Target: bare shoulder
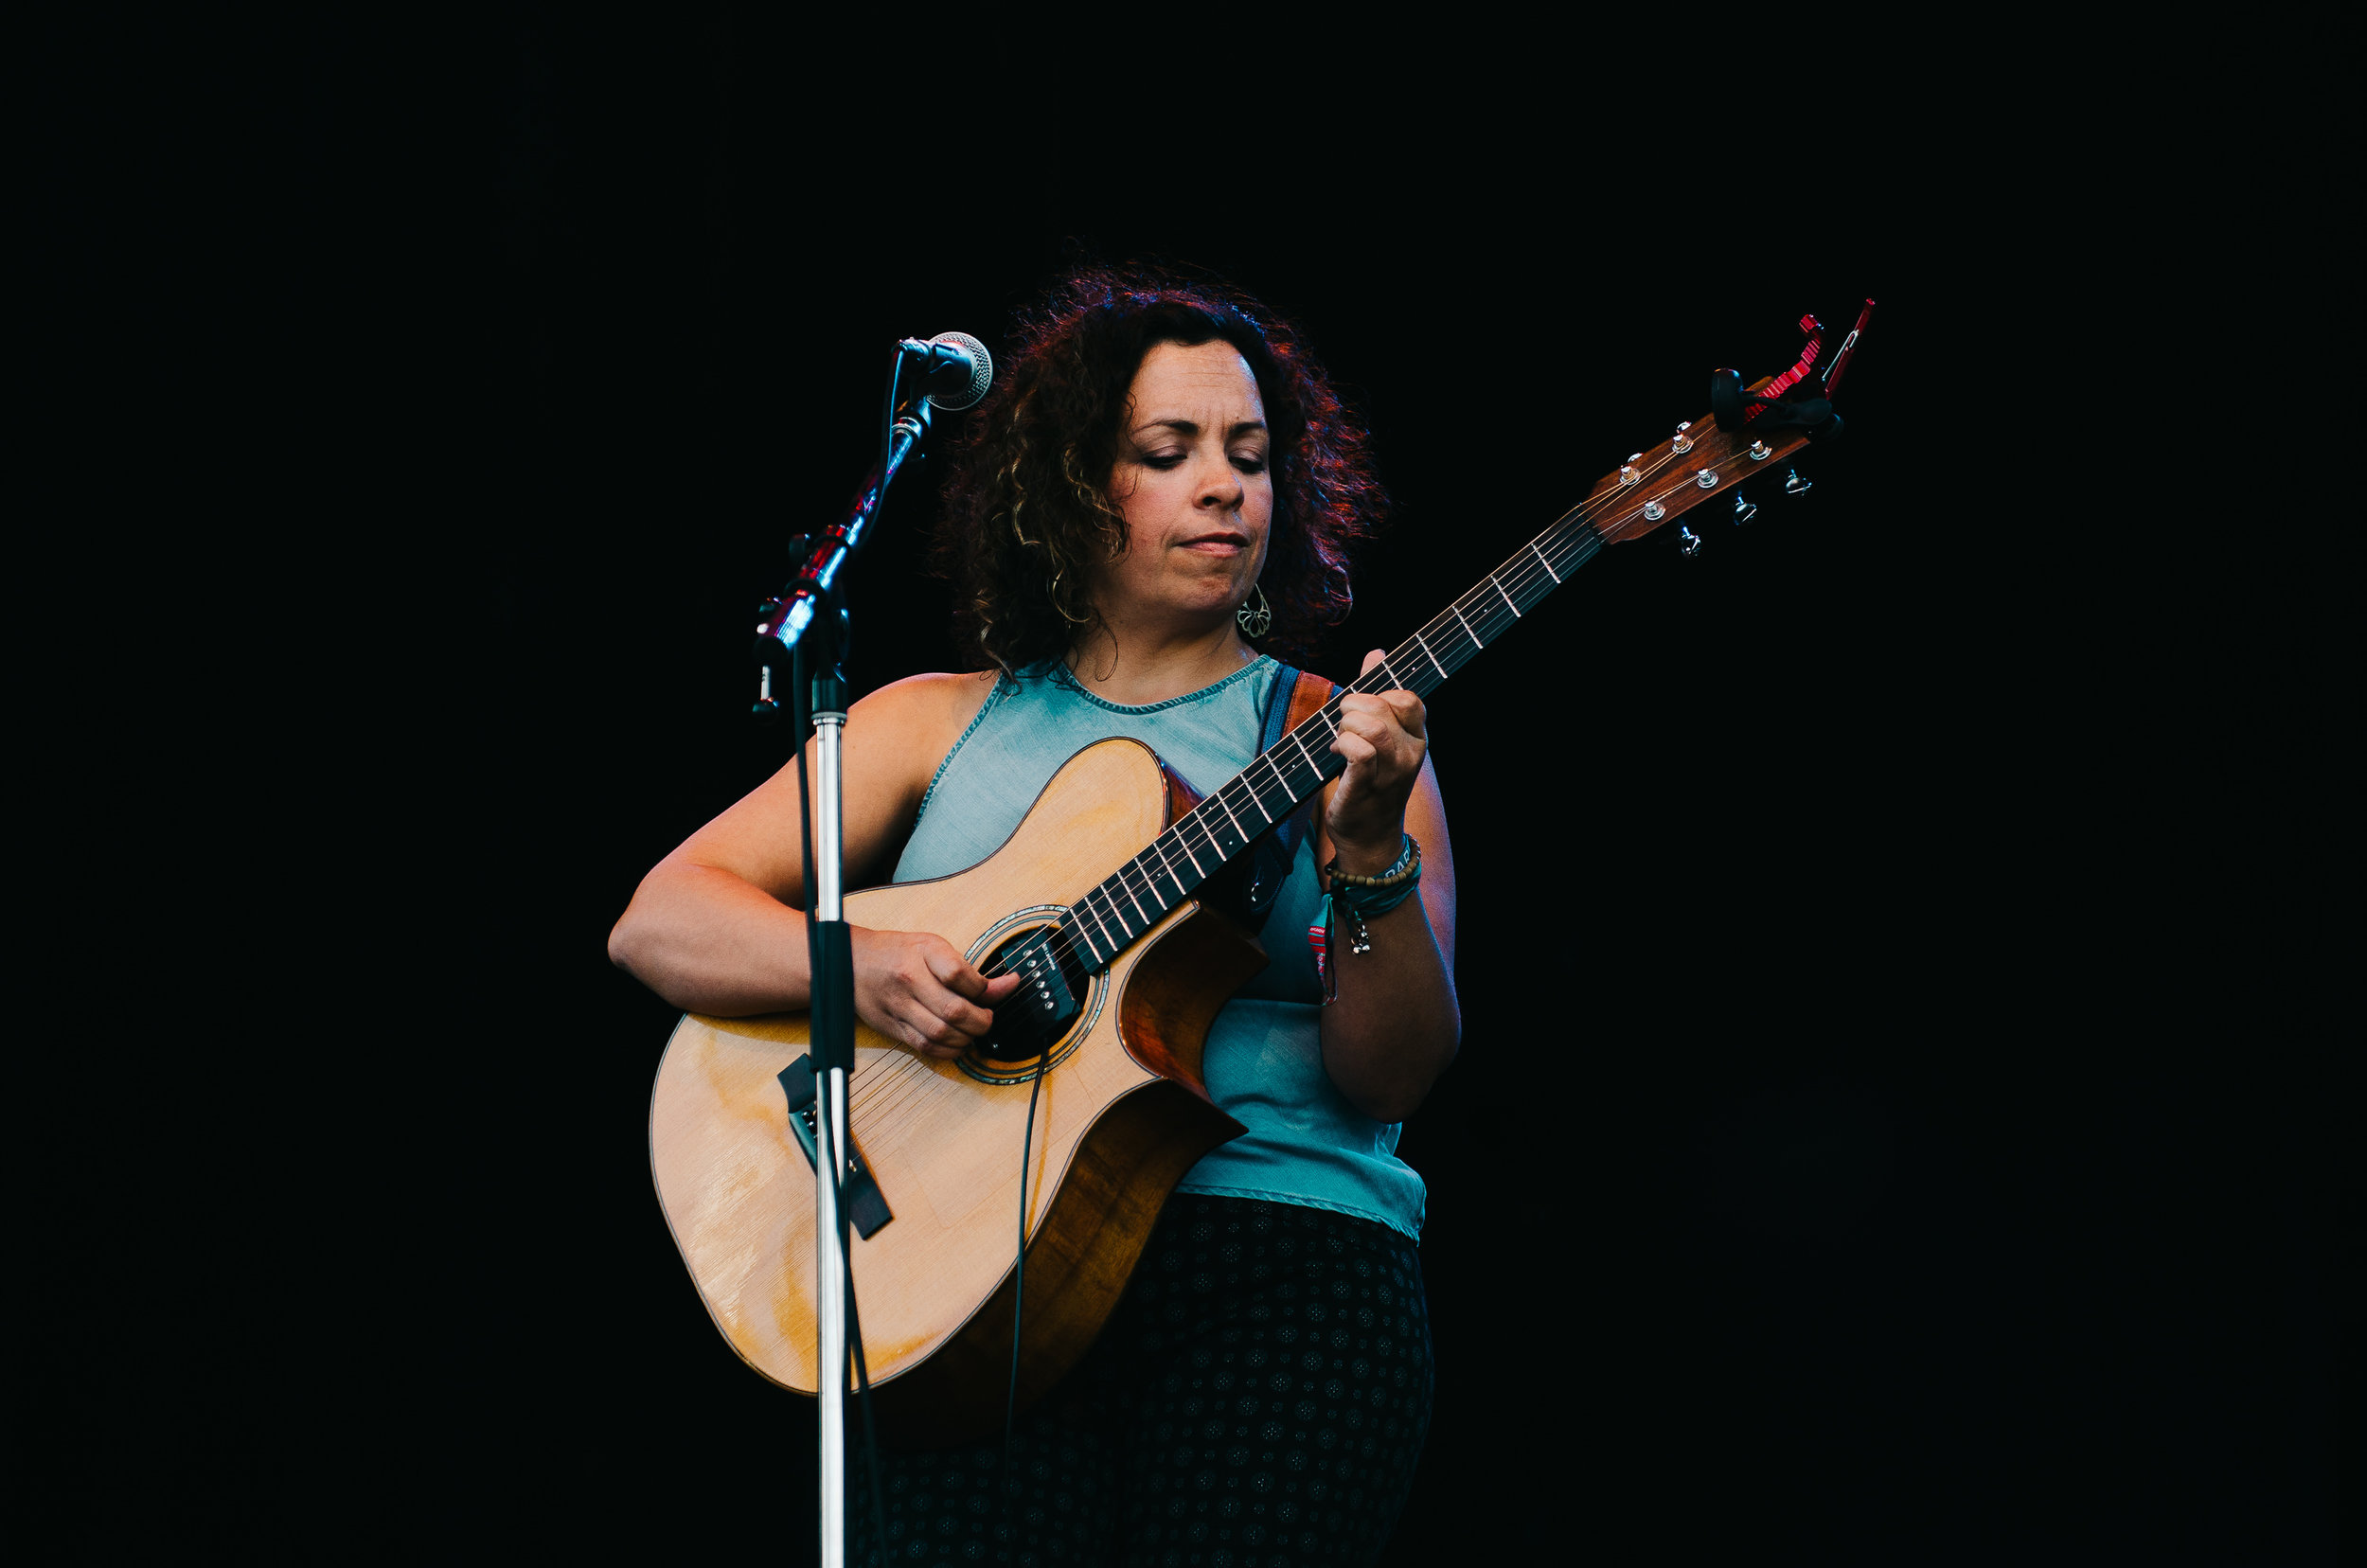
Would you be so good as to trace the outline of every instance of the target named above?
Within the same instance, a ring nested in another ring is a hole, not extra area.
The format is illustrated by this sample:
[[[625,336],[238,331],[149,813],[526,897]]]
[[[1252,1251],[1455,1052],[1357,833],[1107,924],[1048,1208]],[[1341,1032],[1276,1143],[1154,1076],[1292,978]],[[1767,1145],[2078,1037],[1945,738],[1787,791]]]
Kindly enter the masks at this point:
[[[955,745],[995,687],[995,675],[988,673],[923,673],[890,684],[860,700],[850,710],[846,739],[850,756],[860,754],[889,769],[909,791],[914,807],[942,758]]]
[[[859,878],[891,864],[935,770],[994,688],[990,675],[924,674],[892,684],[859,700],[849,711],[843,754],[843,827],[848,874]],[[700,863],[727,869],[778,898],[794,901],[802,882],[796,825],[801,808],[797,762],[792,759],[762,785],[709,823],[675,852]]]
[[[996,676],[991,671],[971,673],[925,673],[905,678],[876,690],[853,704],[849,722],[857,721],[918,743],[942,734],[948,749],[976,715],[994,687]]]

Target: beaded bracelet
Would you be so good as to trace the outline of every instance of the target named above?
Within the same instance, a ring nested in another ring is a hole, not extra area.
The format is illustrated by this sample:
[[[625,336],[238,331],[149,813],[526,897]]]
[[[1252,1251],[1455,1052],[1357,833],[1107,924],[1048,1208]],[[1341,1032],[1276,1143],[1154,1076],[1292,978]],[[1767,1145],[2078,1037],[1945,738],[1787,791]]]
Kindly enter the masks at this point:
[[[1342,887],[1380,889],[1389,888],[1418,879],[1421,852],[1419,844],[1409,833],[1401,835],[1403,840],[1400,855],[1388,870],[1377,876],[1361,876],[1339,870],[1337,856],[1326,870],[1327,880],[1335,890]]]
[[[1316,923],[1309,927],[1308,937],[1326,1004],[1336,999],[1337,983],[1329,959],[1334,911],[1344,910],[1350,922],[1350,951],[1361,953],[1370,952],[1371,943],[1364,918],[1386,914],[1410,898],[1418,888],[1421,855],[1419,843],[1407,833],[1399,858],[1387,871],[1378,876],[1368,877],[1338,870],[1336,858],[1326,873],[1333,890],[1323,898]]]

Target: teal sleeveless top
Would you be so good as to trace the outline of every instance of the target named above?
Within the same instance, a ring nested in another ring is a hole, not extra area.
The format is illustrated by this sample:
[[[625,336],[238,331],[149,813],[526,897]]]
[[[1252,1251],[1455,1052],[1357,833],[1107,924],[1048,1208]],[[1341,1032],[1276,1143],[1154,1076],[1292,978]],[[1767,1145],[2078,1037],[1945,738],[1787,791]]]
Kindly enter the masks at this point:
[[[1177,1190],[1276,1201],[1327,1209],[1380,1222],[1418,1241],[1427,1193],[1421,1178],[1395,1154],[1401,1126],[1376,1122],[1359,1113],[1333,1086],[1323,1065],[1320,1040],[1321,991],[1306,933],[1321,903],[1310,836],[1306,835],[1261,935],[1271,961],[1217,1015],[1208,1035],[1202,1073],[1214,1100],[1248,1131],[1218,1148],[1188,1172]],[[1085,745],[1116,736],[1137,739],[1204,796],[1252,761],[1281,667],[1264,656],[1226,679],[1195,693],[1142,707],[1112,704],[1085,690],[1058,659],[1030,666],[1001,681],[937,770],[894,874],[899,882],[935,878],[975,865],[1003,845],[1060,765]]]

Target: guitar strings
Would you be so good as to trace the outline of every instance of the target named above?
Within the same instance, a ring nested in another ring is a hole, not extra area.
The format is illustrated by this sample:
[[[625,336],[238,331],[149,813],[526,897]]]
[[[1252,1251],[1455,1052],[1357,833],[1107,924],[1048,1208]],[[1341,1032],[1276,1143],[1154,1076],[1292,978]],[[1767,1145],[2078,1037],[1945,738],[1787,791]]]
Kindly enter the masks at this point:
[[[1448,612],[1465,619],[1460,613],[1468,606],[1482,616],[1484,625],[1500,612],[1487,607],[1483,591],[1493,582],[1508,599],[1515,594],[1524,594],[1543,577],[1553,578],[1557,587],[1560,580],[1539,558],[1541,543],[1575,521],[1590,523],[1620,509],[1622,502],[1635,502],[1634,512],[1640,516],[1644,507],[1681,495],[1689,487],[1681,485],[1660,494],[1646,496],[1641,493],[1644,483],[1662,474],[1681,457],[1691,454],[1669,452],[1640,471],[1638,480],[1632,485],[1620,485],[1574,508],[1528,543],[1529,555],[1517,555],[1450,604]],[[1135,896],[1135,886],[1130,875],[1144,855],[1158,849],[1158,839],[1077,901],[1077,907],[1100,929],[1101,941],[1115,949],[1106,959],[1099,952],[1099,945],[1093,942],[1080,921],[1072,935],[1065,924],[1055,937],[1043,945],[1059,959],[1072,956],[1081,945],[1094,956],[1096,968],[1103,966],[1140,936],[1139,933],[1129,935],[1124,941],[1112,941],[1101,915],[1093,908],[1094,898],[1099,894],[1122,933],[1125,929],[1124,913],[1105,890],[1107,882],[1114,881],[1131,901]],[[1160,835],[1160,840],[1172,836],[1188,852],[1190,846],[1184,831],[1209,804],[1215,803],[1240,831],[1239,813],[1229,809],[1234,805],[1256,802],[1260,816],[1272,821],[1270,813],[1265,812],[1255,786],[1245,782],[1260,761],[1267,762],[1286,790],[1294,790],[1287,774],[1270,759],[1280,749],[1278,745],[1264,752]],[[1370,671],[1362,673],[1344,690],[1367,694],[1391,688],[1386,686],[1365,686],[1364,682],[1384,671],[1390,678],[1402,681],[1389,666],[1404,650],[1403,647],[1388,655]],[[1338,712],[1339,695],[1335,694],[1313,717],[1322,718],[1333,740],[1339,733]],[[1199,827],[1212,856],[1222,862],[1232,858],[1214,832],[1210,822],[1198,822]],[[1731,463],[1752,460],[1747,449],[1736,450],[1703,466],[1714,472]],[[1145,866],[1142,890],[1156,896],[1157,877]],[[1474,657],[1488,645],[1474,636],[1475,646],[1467,657]],[[1225,798],[1238,788],[1245,799],[1237,803]],[[1592,557],[1593,551],[1569,566],[1573,571]],[[1567,539],[1554,542],[1557,550],[1567,544]],[[1423,644],[1423,651],[1435,663],[1435,658]],[[989,976],[1008,971],[995,968]],[[1526,613],[1515,609],[1516,618]],[[1507,588],[1505,577],[1512,579]],[[1290,809],[1295,810],[1298,803],[1294,801]]]
[[[1492,584],[1509,599],[1510,594],[1502,586],[1507,574],[1512,577],[1511,591],[1523,594],[1538,581],[1540,574],[1553,579],[1557,586],[1560,580],[1545,562],[1539,543],[1565,527],[1574,520],[1589,521],[1616,509],[1622,500],[1632,499],[1638,492],[1632,485],[1621,485],[1614,490],[1581,503],[1530,542],[1528,555],[1517,555],[1480,584],[1468,591],[1450,606],[1450,613],[1458,615],[1468,606],[1486,619],[1494,613],[1485,600],[1484,588]],[[1097,893],[1123,932],[1125,925],[1124,911],[1105,888],[1112,881],[1130,902],[1138,902],[1134,876],[1138,865],[1142,876],[1141,889],[1158,899],[1157,884],[1159,874],[1143,862],[1146,855],[1157,853],[1170,879],[1174,881],[1171,866],[1158,839],[1079,900],[1082,912],[1100,931],[1102,941],[1120,951],[1139,938],[1139,934],[1130,934],[1122,943],[1112,939],[1099,912],[1092,906]],[[1279,745],[1261,754],[1232,779],[1212,793],[1206,801],[1214,803],[1233,824],[1237,834],[1242,831],[1241,818],[1252,809],[1270,825],[1273,822],[1272,814],[1265,810],[1261,793],[1249,779],[1259,762],[1265,762],[1287,792],[1294,795],[1298,793],[1289,775],[1272,757],[1281,750]],[[1365,693],[1391,688],[1385,685],[1377,684],[1367,686],[1364,683],[1382,673],[1401,685],[1404,679],[1388,667],[1405,650],[1401,648],[1387,657],[1370,672],[1361,672],[1357,681],[1349,684],[1347,690]],[[1055,949],[1058,957],[1067,957],[1074,953],[1080,942],[1092,952],[1098,964],[1107,962],[1080,922],[1077,935],[1070,936],[1064,932],[1047,946]],[[1189,855],[1190,846],[1185,829],[1193,824],[1204,807],[1204,803],[1183,817],[1161,835],[1162,839],[1172,835]],[[1231,858],[1209,822],[1200,822],[1199,826],[1212,857],[1222,862]],[[1336,739],[1339,730],[1337,697],[1317,711],[1332,739]],[[1669,453],[1640,472],[1638,484],[1662,472],[1682,454]],[[1420,645],[1426,656],[1436,666],[1436,656],[1425,643]],[[1573,571],[1593,553],[1590,549],[1586,556],[1567,564]],[[1560,550],[1568,544],[1567,538],[1554,542],[1554,548]],[[1313,764],[1320,780],[1324,775],[1323,764]],[[1178,880],[1179,898],[1188,896]],[[1480,643],[1472,650],[1472,657],[1486,645]],[[1230,798],[1237,792],[1243,798],[1237,802]],[[1439,671],[1442,683],[1447,676],[1442,667]],[[1293,799],[1290,809],[1295,810],[1299,802]],[[1682,486],[1667,494],[1682,493]],[[1651,497],[1655,502],[1666,497]],[[1719,464],[1732,459],[1720,459]],[[1515,609],[1516,617],[1522,613]]]
[[[1691,455],[1671,451],[1638,472],[1638,480],[1592,496],[1575,506],[1524,544],[1523,550],[1450,604],[1447,613],[1462,617],[1462,612],[1473,601],[1485,607],[1484,589],[1491,582],[1515,602],[1542,578],[1552,578],[1557,588],[1563,580],[1549,567],[1546,551],[1567,547],[1568,538],[1548,540],[1575,523],[1591,524],[1620,509],[1622,502],[1637,502],[1632,510],[1639,517],[1645,506],[1682,494],[1686,486],[1678,486],[1663,493],[1637,500],[1646,482],[1663,475],[1680,457]],[[849,1111],[864,1110],[867,1120],[881,1123],[874,1135],[895,1125],[887,1120],[895,1112],[917,1107],[921,1080],[938,1077],[927,1060],[902,1049],[892,1048],[886,1058],[849,1075]],[[1174,833],[1180,846],[1185,846],[1181,829],[1212,802],[1226,811],[1225,796],[1237,788],[1258,806],[1260,818],[1269,818],[1255,786],[1245,782],[1259,762],[1265,762],[1286,790],[1294,790],[1288,774],[1271,758],[1281,749],[1279,743],[1264,752],[1186,813],[1104,882],[1114,879],[1130,902],[1136,898],[1136,886],[1129,878],[1129,871],[1138,866],[1141,872],[1140,890],[1158,899],[1157,883],[1161,875],[1176,880],[1159,841]],[[1369,694],[1393,687],[1379,685],[1367,691],[1361,683],[1376,675],[1385,675],[1402,685],[1404,679],[1389,667],[1406,650],[1403,645],[1333,695],[1310,719],[1322,719],[1334,740],[1339,733],[1338,714],[1341,696],[1348,692]],[[1053,927],[1056,935],[1042,945],[1057,961],[1073,956],[1081,945],[1095,953],[1097,969],[1106,966],[1110,959],[1101,959],[1095,947],[1084,938],[1081,927],[1072,935],[1067,922]],[[1086,913],[1100,925],[1100,917],[1092,913],[1089,905],[1095,893],[1101,893],[1124,931],[1123,913],[1099,884],[1078,902],[1087,906]],[[1753,460],[1747,449],[1738,449],[1703,466],[1714,472],[1735,463]],[[1199,824],[1212,854],[1230,860],[1206,822]],[[998,956],[980,969],[990,979],[1008,972]],[[1158,850],[1165,871],[1154,872],[1143,862],[1145,856]],[[1410,640],[1436,667],[1437,658],[1421,640],[1420,631]],[[1574,571],[1593,558],[1593,549],[1567,568]],[[1119,952],[1140,939],[1140,932],[1117,946]],[[1165,910],[1149,918],[1152,927],[1171,910]],[[1467,657],[1474,657],[1488,645],[1483,642],[1472,649]],[[1594,550],[1609,542],[1598,531]],[[1440,668],[1441,684],[1452,673]],[[1421,630],[1426,631],[1441,617],[1435,616]],[[1304,797],[1290,805],[1294,811],[1304,801]],[[1490,620],[1497,612],[1488,609],[1484,612]],[[1107,931],[1102,932],[1103,941],[1110,940]],[[1326,749],[1323,756],[1337,756]],[[1323,765],[1316,764],[1319,776]],[[1303,760],[1293,766],[1307,766]],[[1516,611],[1516,616],[1527,612]]]
[[[902,1087],[905,1092],[895,1096],[886,1106],[865,1112],[864,1125],[872,1137],[891,1141],[899,1140],[906,1129],[920,1118],[936,1100],[921,1091],[936,1076],[928,1071],[923,1059],[906,1056],[904,1068],[894,1074],[899,1082],[888,1087]]]
[[[887,1063],[888,1071],[857,1076],[850,1083],[850,1108],[863,1110],[873,1120],[883,1118],[910,1098],[910,1091],[917,1086],[907,1081],[913,1076],[904,1069],[919,1067],[921,1059],[899,1049]],[[863,1081],[871,1093],[860,1096],[852,1093],[853,1081]],[[895,1092],[899,1089],[907,1090],[902,1095]]]
[[[1191,892],[1172,873],[1172,863],[1159,840],[1154,843],[1077,901],[1073,917],[1045,946],[1058,958],[1072,957],[1082,945],[1099,969],[1140,937],[1143,932],[1128,930],[1124,913],[1115,895],[1121,892],[1146,919],[1146,929],[1159,918],[1144,915],[1136,889],[1150,893],[1155,903],[1166,903],[1156,885],[1161,872],[1152,868],[1146,857],[1155,855],[1170,880],[1177,882],[1179,900]],[[1304,738],[1293,731],[1303,759],[1290,767],[1310,766],[1317,778],[1303,793],[1275,757],[1282,753],[1279,746],[1263,753],[1231,780],[1208,796],[1244,840],[1256,836],[1243,829],[1242,820],[1252,809],[1270,825],[1276,819],[1265,809],[1262,793],[1252,777],[1258,762],[1264,762],[1285,791],[1285,811],[1292,811],[1331,776],[1327,762],[1319,764],[1308,756]],[[1518,556],[1450,607],[1468,634],[1470,618],[1460,614],[1466,607],[1486,626],[1501,620],[1484,596],[1486,587],[1494,587],[1520,618],[1522,612],[1511,602],[1513,593],[1526,594],[1543,575],[1558,586],[1562,579],[1548,566],[1538,541],[1530,542],[1537,561]],[[1215,830],[1216,819],[1211,812],[1204,821],[1198,807],[1160,837],[1172,840],[1192,860],[1189,829],[1196,823],[1211,858],[1221,864],[1230,860],[1238,850],[1228,850]],[[1404,663],[1409,650],[1402,646],[1347,686],[1348,691],[1368,694],[1409,683],[1392,665]],[[1337,696],[1317,712],[1323,722],[1318,734],[1325,739],[1335,742],[1343,728]],[[1563,559],[1564,569],[1574,571],[1586,563],[1602,544],[1598,538],[1580,542],[1582,553]],[[1611,507],[1593,503],[1576,509],[1555,526],[1557,530],[1573,518],[1613,510],[1622,495],[1612,495]],[[1418,633],[1414,642],[1438,669],[1442,684],[1448,673]],[[1467,663],[1488,644],[1472,633],[1473,649],[1460,660]],[[1565,551],[1569,542],[1566,538],[1553,542],[1557,552]],[[1094,903],[1096,897],[1109,912],[1107,920]],[[1113,938],[1108,927],[1113,920],[1122,936]],[[1668,464],[1665,459],[1652,468],[1655,474]],[[1002,965],[989,965],[989,972],[1003,972]],[[1325,745],[1326,757],[1339,755]],[[1489,635],[1500,635],[1503,629],[1498,625]],[[1097,930],[1101,939],[1097,944],[1092,938]],[[1101,950],[1105,944],[1112,950],[1107,955]],[[1731,457],[1713,465],[1721,468]],[[1665,494],[1682,493],[1682,487]]]

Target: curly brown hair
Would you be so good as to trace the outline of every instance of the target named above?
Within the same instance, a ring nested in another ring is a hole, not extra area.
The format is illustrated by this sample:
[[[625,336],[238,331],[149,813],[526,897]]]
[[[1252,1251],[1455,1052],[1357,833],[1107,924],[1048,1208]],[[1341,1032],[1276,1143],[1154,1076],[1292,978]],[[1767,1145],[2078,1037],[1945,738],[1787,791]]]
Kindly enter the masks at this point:
[[[1098,618],[1088,594],[1094,564],[1124,554],[1127,526],[1109,494],[1130,388],[1147,352],[1161,343],[1195,346],[1220,339],[1239,351],[1255,375],[1269,422],[1276,505],[1260,585],[1272,609],[1272,626],[1255,644],[1265,651],[1303,658],[1352,608],[1347,548],[1375,529],[1387,504],[1371,464],[1368,434],[1351,415],[1297,330],[1235,288],[1141,267],[1083,269],[1061,279],[1040,306],[1022,316],[997,383],[955,453],[934,551],[936,568],[954,587],[956,644],[977,667],[1009,671],[1065,651]]]

